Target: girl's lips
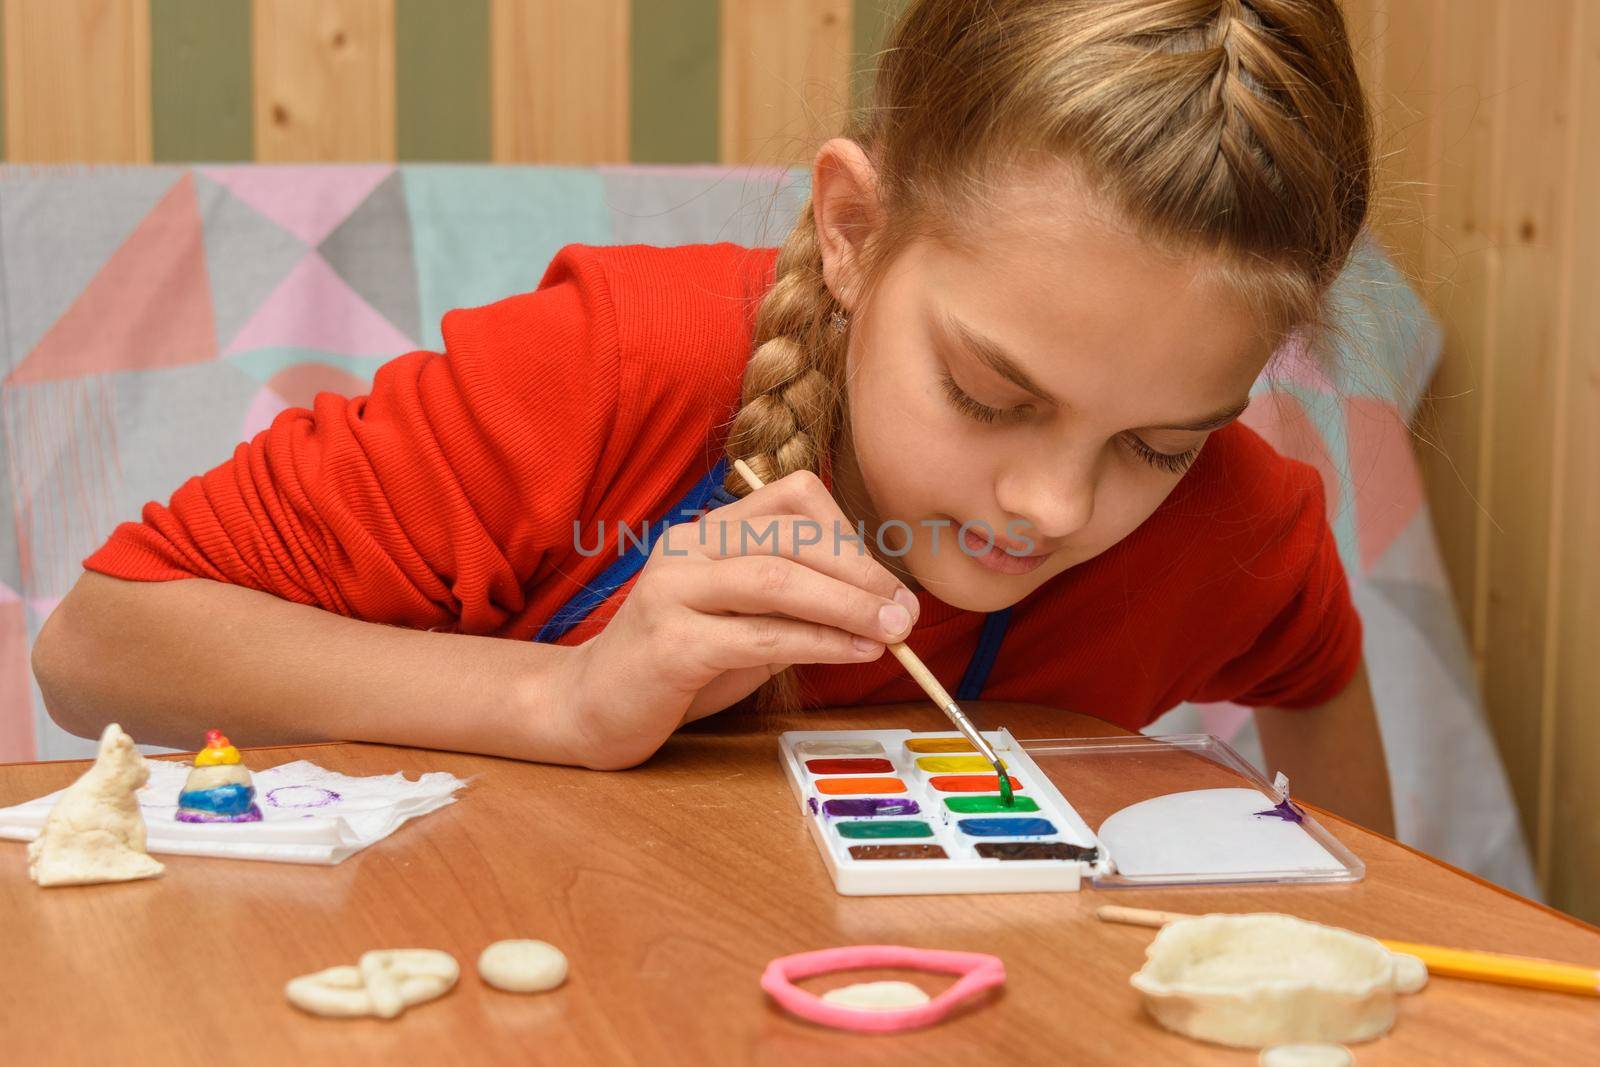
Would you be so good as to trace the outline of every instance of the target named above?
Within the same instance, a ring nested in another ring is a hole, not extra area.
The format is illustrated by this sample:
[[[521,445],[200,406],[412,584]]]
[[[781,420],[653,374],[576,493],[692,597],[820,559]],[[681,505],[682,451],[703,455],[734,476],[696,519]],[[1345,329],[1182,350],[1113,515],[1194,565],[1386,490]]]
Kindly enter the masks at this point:
[[[1046,561],[1052,553],[1032,555],[1020,555],[1007,550],[1008,546],[1014,549],[1023,547],[997,541],[993,543],[969,528],[962,532],[964,554],[989,569],[1002,573],[1016,575],[1030,572]]]

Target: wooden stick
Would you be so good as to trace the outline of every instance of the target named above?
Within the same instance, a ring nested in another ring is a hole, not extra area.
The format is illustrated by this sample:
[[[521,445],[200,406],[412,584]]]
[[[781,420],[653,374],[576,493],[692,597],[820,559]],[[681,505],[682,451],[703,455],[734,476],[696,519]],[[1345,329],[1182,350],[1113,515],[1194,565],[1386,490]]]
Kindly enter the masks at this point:
[[[1600,997],[1600,969],[1535,958],[1381,939],[1381,943],[1391,951],[1419,957],[1434,975]],[[1188,914],[1111,905],[1097,907],[1096,916],[1103,921],[1153,927],[1196,916]]]
[[[1191,914],[1136,908],[1117,905],[1102,905],[1096,909],[1097,917],[1103,921],[1158,928],[1170,922],[1197,916]]]
[[[1008,805],[1011,791],[1003,765],[993,748],[917,655],[903,642],[889,643],[888,648],[935,703],[947,716],[962,734],[986,760],[995,765],[999,790]],[[743,460],[735,458],[732,465],[752,491],[764,488],[764,482]]]

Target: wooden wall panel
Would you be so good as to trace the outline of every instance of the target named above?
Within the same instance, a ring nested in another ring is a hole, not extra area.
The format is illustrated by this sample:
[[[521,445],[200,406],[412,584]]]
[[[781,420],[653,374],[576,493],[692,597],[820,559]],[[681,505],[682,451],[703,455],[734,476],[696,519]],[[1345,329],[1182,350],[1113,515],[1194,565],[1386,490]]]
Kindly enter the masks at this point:
[[[1549,898],[1557,906],[1591,918],[1600,917],[1600,718],[1592,711],[1600,685],[1600,567],[1592,557],[1600,536],[1600,235],[1600,76],[1600,9],[1587,0],[1551,0],[1530,6],[1506,0],[1347,0],[1352,27],[1369,32],[1362,69],[1379,111],[1380,192],[1373,223],[1428,299],[1445,328],[1445,354],[1418,436],[1418,450],[1444,560],[1463,616],[1488,711]]]
[[[146,0],[5,0],[4,95],[7,155],[11,161],[44,162],[147,162],[151,159],[149,10]]]
[[[1561,228],[1574,190],[1566,186],[1571,145],[1567,132],[1574,2],[1518,5],[1501,43],[1510,77],[1503,101],[1506,109],[1503,184],[1494,223],[1502,266],[1492,304],[1497,310],[1484,377],[1484,418],[1479,497],[1491,520],[1486,565],[1488,611],[1484,612],[1484,693],[1506,762],[1517,782],[1525,821],[1532,815],[1536,858],[1541,879],[1548,876],[1551,844],[1548,799],[1553,709],[1544,703],[1552,497],[1551,464],[1562,268],[1565,246],[1573,237]],[[1527,783],[1534,783],[1531,811]]]
[[[491,11],[492,150],[495,161],[581,164],[626,161],[629,149],[629,0],[493,0]]]
[[[1481,683],[1485,651],[1487,586],[1480,574],[1485,567],[1490,514],[1481,497],[1484,379],[1490,333],[1498,309],[1491,304],[1501,273],[1497,201],[1504,178],[1505,78],[1500,34],[1507,11],[1501,0],[1450,0],[1448,17],[1432,24],[1427,39],[1391,42],[1391,54],[1430,49],[1438,55],[1430,89],[1422,103],[1434,117],[1436,129],[1425,143],[1433,158],[1420,166],[1434,185],[1425,229],[1431,237],[1418,281],[1444,326],[1446,355],[1432,386],[1432,398],[1418,424],[1418,451],[1443,558],[1468,632],[1468,640]]]
[[[635,163],[704,163],[717,158],[719,0],[652,0],[634,5],[630,18],[630,158]]]
[[[733,163],[789,164],[809,160],[820,140],[844,128],[849,106],[853,14],[851,0],[724,0],[721,22],[720,152],[723,161]]]
[[[151,33],[150,103],[154,160],[159,162],[248,161],[254,155],[251,45],[251,14],[249,5],[208,0],[149,0]]]
[[[1579,2],[1571,42],[1573,89],[1566,112],[1573,150],[1564,186],[1577,194],[1567,198],[1568,214],[1559,224],[1571,237],[1563,270],[1563,301],[1567,311],[1561,323],[1561,354],[1556,385],[1553,534],[1551,561],[1553,596],[1549,642],[1552,651],[1547,699],[1554,712],[1548,782],[1549,894],[1562,908],[1600,922],[1600,684],[1600,561],[1595,556],[1600,543],[1600,298],[1600,201],[1593,193],[1600,188],[1600,6]]]
[[[395,156],[395,24],[393,0],[253,0],[254,118],[256,159],[261,162],[394,160]]]
[[[853,50],[850,95],[851,106],[857,108],[867,105],[878,53],[886,45],[887,39],[897,19],[906,7],[908,0],[853,0],[851,37]]]
[[[403,161],[481,161],[490,158],[489,0],[451,0],[447,5],[434,0],[395,0],[397,155]]]

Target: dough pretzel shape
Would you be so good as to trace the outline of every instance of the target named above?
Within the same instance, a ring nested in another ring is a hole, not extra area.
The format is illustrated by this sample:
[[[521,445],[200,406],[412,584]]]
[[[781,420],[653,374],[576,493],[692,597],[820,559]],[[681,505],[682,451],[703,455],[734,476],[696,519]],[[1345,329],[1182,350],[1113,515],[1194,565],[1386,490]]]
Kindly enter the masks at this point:
[[[357,965],[341,965],[291,979],[285,986],[285,995],[292,1005],[311,1013],[328,1017],[374,1016],[394,1019],[408,1007],[440,997],[454,987],[459,977],[459,963],[447,952],[429,949],[372,950],[363,954]]]

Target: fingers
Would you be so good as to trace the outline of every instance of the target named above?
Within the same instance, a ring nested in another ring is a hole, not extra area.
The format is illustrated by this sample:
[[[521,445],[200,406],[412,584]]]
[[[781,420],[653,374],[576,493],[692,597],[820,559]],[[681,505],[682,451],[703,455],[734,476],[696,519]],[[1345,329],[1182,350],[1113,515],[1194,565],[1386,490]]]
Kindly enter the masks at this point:
[[[898,591],[901,601],[875,594],[801,562],[778,555],[745,555],[722,559],[701,568],[686,584],[683,603],[700,612],[751,615],[778,614],[827,626],[882,643],[901,641],[909,633],[914,619],[915,597],[903,589]]]
[[[820,544],[839,557],[852,559],[854,567],[834,576],[887,598],[903,585],[867,551],[866,534],[849,520],[821,479],[807,470],[798,470],[702,517],[702,538],[711,556],[720,557],[766,551],[759,542],[773,542],[773,522],[798,524],[798,531],[782,530],[781,548],[791,555],[811,544]]]
[[[885,599],[891,599],[906,587],[867,551],[861,530],[847,523],[841,514],[837,519],[820,519],[808,514],[782,513],[727,519],[719,511],[703,518],[691,535],[687,529],[681,538],[695,537],[695,548],[710,559],[727,559],[740,556],[771,555],[797,560],[806,566]],[[915,600],[907,590],[908,607],[915,612]]]
[[[882,655],[884,646],[836,628],[811,622],[772,616],[708,616],[703,619],[698,653],[707,659],[706,666],[721,671],[804,663],[849,663],[870,661]]]

